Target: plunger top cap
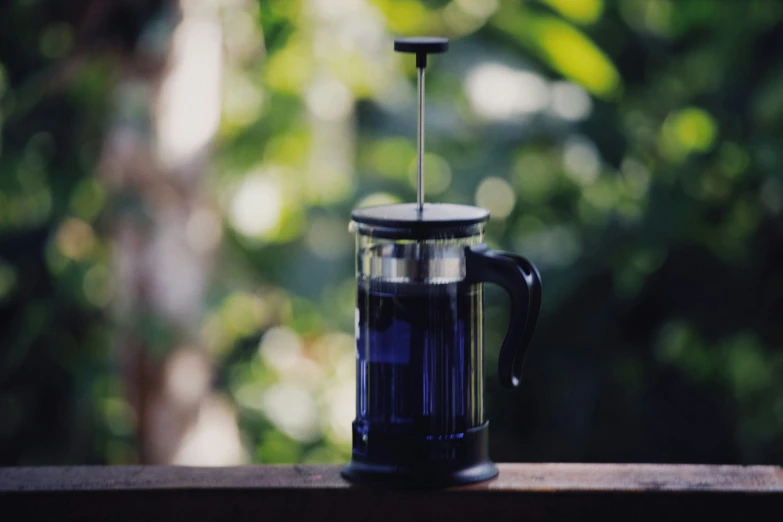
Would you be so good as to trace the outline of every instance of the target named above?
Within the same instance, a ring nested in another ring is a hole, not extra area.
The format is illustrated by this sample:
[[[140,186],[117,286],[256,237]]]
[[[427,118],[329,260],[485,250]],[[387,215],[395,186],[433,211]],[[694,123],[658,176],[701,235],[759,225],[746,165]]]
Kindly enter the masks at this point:
[[[440,37],[409,37],[405,38],[394,39],[394,50],[398,52],[412,53],[416,53],[416,64],[417,68],[426,68],[427,56],[429,54],[445,53],[448,49],[448,39]]]

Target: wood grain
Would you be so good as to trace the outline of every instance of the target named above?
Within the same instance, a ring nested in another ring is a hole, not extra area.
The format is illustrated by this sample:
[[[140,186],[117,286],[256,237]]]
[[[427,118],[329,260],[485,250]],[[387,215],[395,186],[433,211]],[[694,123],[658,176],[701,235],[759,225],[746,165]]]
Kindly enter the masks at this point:
[[[200,468],[155,466],[0,468],[0,520],[7,513],[34,520],[179,520],[187,517],[196,520],[328,520],[355,521],[432,519],[437,520],[667,520],[783,520],[783,470],[774,466],[731,466],[619,464],[500,464],[500,476],[492,481],[471,486],[433,491],[404,491],[351,486],[339,476],[340,466],[251,466],[227,468]]]

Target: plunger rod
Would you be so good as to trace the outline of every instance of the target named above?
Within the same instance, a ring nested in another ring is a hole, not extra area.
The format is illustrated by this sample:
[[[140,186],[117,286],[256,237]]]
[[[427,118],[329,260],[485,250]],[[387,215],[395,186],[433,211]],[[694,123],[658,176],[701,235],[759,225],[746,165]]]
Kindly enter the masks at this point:
[[[395,39],[394,46],[395,51],[409,53],[415,53],[418,76],[417,87],[418,91],[417,160],[417,208],[419,213],[423,213],[424,199],[424,135],[425,119],[424,96],[425,85],[424,76],[427,63],[427,55],[433,53],[442,53],[448,50],[448,39],[435,37],[415,37]]]
[[[417,203],[419,212],[423,212],[424,196],[424,141],[425,137],[424,124],[425,119],[424,96],[424,92],[425,72],[424,67],[417,67],[418,75],[418,122],[417,129],[418,153],[417,158],[418,162],[417,175]]]

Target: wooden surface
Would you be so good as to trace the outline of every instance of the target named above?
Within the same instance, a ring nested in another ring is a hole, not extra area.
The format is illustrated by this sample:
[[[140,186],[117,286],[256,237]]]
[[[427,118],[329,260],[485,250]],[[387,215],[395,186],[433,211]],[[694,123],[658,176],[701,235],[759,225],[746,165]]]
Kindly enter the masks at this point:
[[[432,520],[660,520],[783,520],[783,470],[773,466],[728,466],[612,464],[501,464],[499,477],[483,484],[437,491],[398,491],[351,486],[339,476],[340,466],[263,466],[224,468],[151,467],[138,466],[110,467],[0,468],[0,520],[182,520],[330,520],[353,521],[393,520],[402,522],[424,518]]]

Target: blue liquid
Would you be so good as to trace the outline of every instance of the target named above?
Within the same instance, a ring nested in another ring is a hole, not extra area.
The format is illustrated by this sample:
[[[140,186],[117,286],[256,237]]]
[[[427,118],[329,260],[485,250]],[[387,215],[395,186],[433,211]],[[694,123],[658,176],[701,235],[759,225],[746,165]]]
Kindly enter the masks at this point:
[[[386,283],[360,281],[357,294],[358,323],[357,328],[357,428],[365,434],[370,430],[391,434],[416,434],[434,438],[458,434],[483,423],[483,368],[482,291],[480,286],[461,283],[438,284]]]

